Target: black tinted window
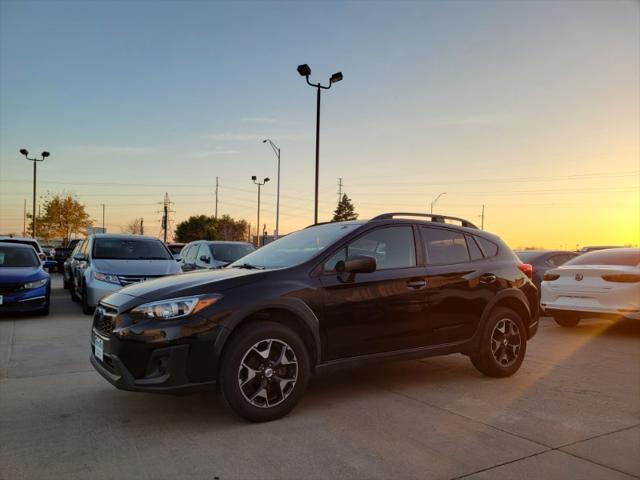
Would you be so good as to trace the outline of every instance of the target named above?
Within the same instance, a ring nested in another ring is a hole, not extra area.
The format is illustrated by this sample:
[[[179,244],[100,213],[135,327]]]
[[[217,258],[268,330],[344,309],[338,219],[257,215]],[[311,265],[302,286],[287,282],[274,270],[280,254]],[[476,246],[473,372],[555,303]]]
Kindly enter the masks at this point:
[[[144,259],[150,259],[167,260],[172,258],[164,245],[160,240],[146,239],[133,239],[113,238],[99,237],[94,240],[93,253],[93,258],[98,259],[119,259],[123,260]]]
[[[255,250],[255,247],[249,244],[214,244],[210,246],[215,260],[230,263],[235,261],[241,258]]]
[[[428,228],[421,228],[421,229],[426,248],[427,258],[429,264],[434,265],[453,264],[457,263],[468,262],[470,258],[464,234],[458,232],[444,229]]]
[[[471,259],[472,260],[477,260],[483,258],[483,257],[482,253],[473,237],[471,236],[466,236],[467,243]]]
[[[482,237],[476,236],[475,238],[483,251],[486,257],[492,257],[497,255],[498,251],[498,246],[494,243]]]
[[[412,267],[416,266],[415,246],[413,232],[411,226],[403,226],[377,229],[355,240],[344,249],[342,249],[328,260],[324,267],[325,271],[333,271],[338,261],[359,256],[368,256],[376,258],[377,270]]]
[[[33,248],[25,248],[13,247],[9,245],[0,243],[0,267],[35,267],[40,265],[40,260]]]
[[[565,265],[606,265],[629,266],[633,266],[640,265],[640,249],[613,249],[607,250],[595,251],[578,256],[566,263]]]

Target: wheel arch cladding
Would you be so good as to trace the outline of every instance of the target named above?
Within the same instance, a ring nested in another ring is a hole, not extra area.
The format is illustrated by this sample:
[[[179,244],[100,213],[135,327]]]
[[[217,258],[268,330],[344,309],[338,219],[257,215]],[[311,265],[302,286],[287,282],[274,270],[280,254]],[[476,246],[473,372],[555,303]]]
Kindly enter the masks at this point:
[[[500,291],[486,307],[484,312],[483,312],[481,325],[484,325],[491,314],[496,308],[505,307],[515,311],[521,318],[527,329],[531,323],[531,313],[528,300],[525,294],[519,290],[513,289]]]
[[[308,350],[313,369],[321,360],[321,346],[319,330],[319,321],[311,309],[301,300],[286,298],[276,302],[259,305],[238,313],[225,322],[223,333],[218,338],[215,343],[216,358],[220,358],[231,336],[250,323],[264,321],[271,321],[283,324],[298,334],[304,343]]]

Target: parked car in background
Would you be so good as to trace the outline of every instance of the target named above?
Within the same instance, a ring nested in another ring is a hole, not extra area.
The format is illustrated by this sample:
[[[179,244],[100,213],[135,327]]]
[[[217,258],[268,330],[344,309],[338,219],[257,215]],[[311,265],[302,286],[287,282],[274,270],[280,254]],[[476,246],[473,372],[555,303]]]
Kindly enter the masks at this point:
[[[55,263],[51,260],[48,260],[46,254],[42,248],[38,240],[32,238],[26,237],[12,237],[4,236],[0,238],[0,243],[9,243],[25,245],[29,245],[35,250],[37,255],[42,263],[44,268],[50,268],[55,267]]]
[[[164,243],[156,238],[137,235],[113,234],[93,234],[88,237],[74,255],[70,266],[71,280],[69,286],[72,299],[81,301],[83,313],[90,314],[101,298],[122,288],[127,285],[180,272],[180,267]]]
[[[184,243],[168,243],[167,246],[172,254],[174,258],[178,259],[182,250],[185,245]]]
[[[83,240],[81,239],[73,239],[65,246],[60,246],[55,249],[55,259],[57,263],[58,269],[59,272],[64,273],[64,263],[78,244]]]
[[[521,251],[514,251],[523,263],[529,264],[533,266],[532,279],[535,286],[540,290],[542,279],[546,271],[559,266],[579,255],[577,252],[558,250],[525,250]]]
[[[561,326],[570,327],[576,326],[582,318],[595,317],[613,319],[640,319],[640,248],[615,248],[586,253],[571,260],[560,267],[547,271],[542,282],[542,294],[541,303],[546,312],[552,315],[556,322]]]
[[[578,251],[581,253],[587,253],[592,251],[596,251],[600,250],[618,248],[623,248],[619,246],[609,246],[603,245],[605,246],[587,246],[583,247]]]
[[[214,269],[221,268],[234,262],[257,249],[251,243],[234,241],[212,241],[200,240],[191,242],[184,247],[180,256],[180,264],[183,271],[189,271],[201,269]]]
[[[70,289],[72,265],[74,261],[73,256],[81,250],[83,244],[83,240],[79,240],[79,241],[75,243],[75,246],[70,255],[68,255],[63,264],[62,270],[63,280],[63,289]]]
[[[34,248],[28,244],[5,242],[0,242],[0,313],[21,313],[32,312],[38,314],[45,315],[49,314],[50,296],[50,278],[48,273],[43,269],[43,265]]]
[[[252,421],[268,421],[283,416],[295,406],[303,394],[312,371],[328,367],[392,358],[415,358],[456,353],[468,354],[474,366],[487,376],[506,377],[514,374],[523,362],[528,341],[538,330],[538,294],[526,272],[531,272],[499,237],[476,228],[469,221],[437,215],[388,213],[370,220],[318,224],[279,239],[222,269],[203,271],[132,285],[101,300],[94,317],[91,340],[91,362],[98,372],[116,387],[131,391],[174,392],[217,386],[224,403],[241,416]],[[458,221],[462,227],[444,222]]]
[[[51,245],[42,245],[41,247],[46,256],[48,260],[54,260],[55,254],[55,247]]]

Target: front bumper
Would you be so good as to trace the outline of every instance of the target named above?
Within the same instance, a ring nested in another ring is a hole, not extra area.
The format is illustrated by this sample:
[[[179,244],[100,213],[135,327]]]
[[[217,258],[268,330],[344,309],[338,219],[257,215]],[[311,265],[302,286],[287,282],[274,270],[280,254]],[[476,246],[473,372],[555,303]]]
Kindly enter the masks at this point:
[[[31,312],[41,310],[47,306],[48,300],[48,285],[46,285],[32,290],[22,291],[18,293],[3,295],[3,300],[0,306],[0,313],[16,313]]]

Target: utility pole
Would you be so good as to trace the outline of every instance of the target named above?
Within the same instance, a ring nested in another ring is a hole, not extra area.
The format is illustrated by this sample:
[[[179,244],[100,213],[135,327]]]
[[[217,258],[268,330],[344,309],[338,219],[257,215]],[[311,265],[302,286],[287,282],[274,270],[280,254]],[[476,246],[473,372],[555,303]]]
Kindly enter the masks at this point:
[[[24,200],[23,213],[23,237],[26,237],[26,199]]]
[[[275,233],[276,239],[279,235],[279,223],[280,201],[280,169],[281,151],[279,147],[275,145],[273,141],[269,139],[265,139],[262,143],[269,143],[273,150],[277,158],[277,191],[276,214],[276,218]]]
[[[342,199],[342,198],[343,178],[341,176],[338,180],[338,205]]]
[[[141,216],[140,229],[140,234],[143,235],[144,235],[144,220]]]
[[[170,227],[170,221],[169,214],[176,212],[170,209],[173,202],[170,201],[168,192],[166,192],[164,198],[163,202],[160,203],[163,207],[162,212],[157,212],[163,214],[161,222],[161,230],[163,233],[163,239],[166,244],[168,236],[168,231]]]
[[[483,203],[482,207],[481,220],[481,229],[484,230],[484,226],[485,212],[485,206]]]
[[[106,232],[105,227],[105,205],[106,204],[102,203],[102,225],[103,233]]]
[[[215,212],[214,217],[217,221],[218,215],[218,200],[219,182],[219,178],[220,177],[216,176],[216,180],[215,197]]]

